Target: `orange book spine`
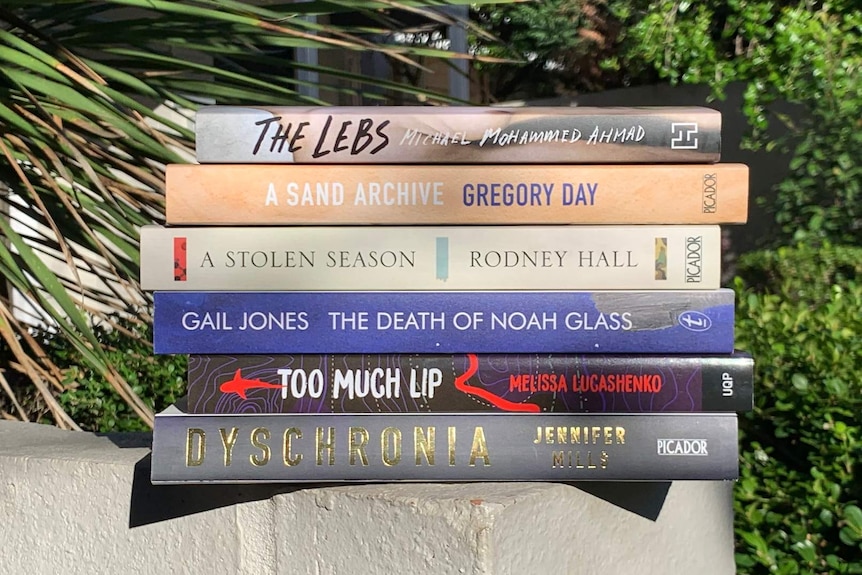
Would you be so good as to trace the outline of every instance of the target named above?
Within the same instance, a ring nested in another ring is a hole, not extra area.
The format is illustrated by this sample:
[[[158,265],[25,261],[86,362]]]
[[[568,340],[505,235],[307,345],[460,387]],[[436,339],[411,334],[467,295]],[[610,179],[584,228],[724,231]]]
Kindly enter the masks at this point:
[[[176,225],[263,225],[471,224],[739,224],[747,221],[749,188],[748,167],[741,164],[637,165],[258,165],[236,164],[206,165],[168,165],[166,177],[166,223]]]

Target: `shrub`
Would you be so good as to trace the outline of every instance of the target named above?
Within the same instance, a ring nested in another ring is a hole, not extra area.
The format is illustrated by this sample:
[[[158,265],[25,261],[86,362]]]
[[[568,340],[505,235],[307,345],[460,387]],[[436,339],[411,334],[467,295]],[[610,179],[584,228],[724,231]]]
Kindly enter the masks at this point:
[[[826,244],[816,248],[803,245],[792,247],[781,247],[775,250],[756,251],[742,255],[737,262],[737,272],[745,281],[746,287],[758,293],[768,292],[781,294],[795,301],[801,299],[812,302],[829,300],[832,286],[862,281],[862,248],[850,246],[833,246]]]
[[[752,353],[756,367],[755,410],[740,418],[741,450],[740,475],[735,492],[737,563],[740,573],[814,574],[827,573],[862,573],[862,471],[859,467],[862,452],[862,282],[858,282],[862,248],[799,246],[771,252],[750,254],[740,262],[741,277],[737,279],[737,346]]]
[[[119,320],[116,329],[95,328],[95,332],[113,364],[144,402],[158,412],[181,397],[185,390],[187,356],[155,356],[151,351],[152,331],[150,326],[143,326]],[[115,431],[141,431],[149,429],[120,396],[109,383],[85,363],[78,352],[65,339],[44,333],[47,352],[64,372],[66,390],[59,394],[58,401],[75,422],[85,430],[102,432]]]

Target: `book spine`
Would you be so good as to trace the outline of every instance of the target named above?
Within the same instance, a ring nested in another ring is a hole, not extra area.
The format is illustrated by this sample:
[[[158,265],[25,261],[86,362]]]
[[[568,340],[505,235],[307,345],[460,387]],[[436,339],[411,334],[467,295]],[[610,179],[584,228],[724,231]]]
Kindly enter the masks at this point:
[[[239,354],[324,353],[622,353],[729,353],[733,352],[734,292],[728,289],[683,291],[623,291],[570,292],[550,291],[396,292],[155,292],[154,296],[154,353]]]
[[[430,481],[637,480],[730,480],[738,477],[738,435],[736,414],[565,415],[561,414],[405,414],[392,415],[358,414],[347,417],[336,415],[193,415],[180,413],[156,415],[153,440],[151,478],[153,483],[222,482]]]
[[[507,108],[373,107],[352,108],[238,107],[214,106],[199,109],[196,119],[196,156],[199,163],[301,163],[324,164],[353,163],[367,164],[430,163],[508,163],[531,164],[560,163],[711,163],[719,161],[721,141],[721,116],[717,110],[696,107],[632,108],[567,108],[557,107]]]
[[[375,290],[468,290],[499,289],[602,290],[607,289],[708,290],[720,287],[721,237],[719,226],[667,226],[555,226],[273,227],[204,227],[170,228],[146,225],[141,231],[141,286],[147,290],[193,291],[200,290],[281,290],[304,291]]]
[[[510,354],[355,354],[296,354],[292,355],[190,355],[188,363],[187,403],[190,413],[389,413],[504,412],[537,413],[742,412],[752,410],[753,359],[748,355],[692,356]]]
[[[166,222],[173,225],[314,224],[721,224],[744,223],[748,217],[748,167],[741,164],[688,165],[559,165],[427,166],[409,165],[377,166],[371,165],[331,166],[322,172],[317,165],[202,165],[176,164],[166,167]]]

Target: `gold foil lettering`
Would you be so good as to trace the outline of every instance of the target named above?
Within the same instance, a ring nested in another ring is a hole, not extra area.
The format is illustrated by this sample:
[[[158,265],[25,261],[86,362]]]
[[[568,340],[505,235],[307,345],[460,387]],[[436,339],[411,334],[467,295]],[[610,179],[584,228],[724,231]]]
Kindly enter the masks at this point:
[[[568,443],[567,432],[567,427],[557,427],[556,431],[557,433],[557,443]]]
[[[597,426],[593,426],[591,429],[591,444],[597,444],[601,435],[601,427]]]
[[[548,426],[544,428],[545,438],[545,440],[547,444],[552,444],[554,443],[553,436],[553,429],[555,429],[551,426]]]
[[[435,443],[436,427],[428,427],[424,434],[421,427],[415,426],[414,431],[415,459],[415,465],[421,465],[421,454],[425,456],[427,463],[432,466],[435,464]]]
[[[616,430],[617,444],[625,444],[625,428],[623,427],[617,427]]]
[[[604,444],[609,445],[613,443],[613,427],[603,427]]]
[[[564,467],[565,458],[564,456],[565,452],[563,451],[552,451],[552,468]]]
[[[475,427],[469,462],[469,466],[475,466],[475,462],[477,458],[482,458],[484,465],[489,466],[491,465],[486,440],[484,433],[483,427],[479,426]]]
[[[402,454],[402,435],[400,430],[394,427],[385,427],[381,434],[381,443],[382,459],[385,466],[392,466],[396,465],[400,462]]]
[[[186,467],[202,465],[205,454],[205,445],[206,435],[204,430],[199,428],[187,428],[186,455]],[[193,441],[196,436],[197,442]]]
[[[223,445],[224,451],[224,466],[230,466],[232,462],[232,450],[238,436],[238,428],[232,427],[230,433],[226,433],[226,428],[218,428]]]
[[[449,466],[456,466],[455,446],[456,448],[456,427],[450,425],[447,430],[448,448],[448,454]]]
[[[574,452],[574,467],[577,469],[581,469],[585,466],[581,463],[581,452],[579,451],[575,451],[577,452]],[[570,452],[570,457],[571,455],[573,452]]]
[[[335,427],[330,427],[326,428],[327,439],[324,442],[324,428],[320,427],[316,427],[316,465],[323,465],[323,451],[328,449],[328,465],[335,465]]]
[[[253,446],[261,450],[262,454],[259,456],[253,453],[248,457],[253,466],[264,466],[270,461],[271,455],[271,449],[267,444],[262,442],[262,440],[269,440],[271,436],[270,429],[263,427],[259,427],[252,430],[251,435],[251,442]]]
[[[357,455],[358,456],[362,466],[367,466],[368,464],[365,448],[369,440],[369,432],[364,427],[350,427],[349,434],[349,465],[355,465]],[[358,434],[358,441],[356,438]]]
[[[542,439],[542,428],[537,426],[536,431],[536,437],[533,441],[534,444],[538,444],[541,443]]]
[[[598,463],[594,461],[592,450],[586,451],[585,457],[582,457],[582,451],[576,450],[562,450],[560,451],[552,451],[551,456],[551,462],[552,468],[599,469],[597,468],[606,469],[609,461],[609,456],[608,452],[603,450],[598,453]]]
[[[302,431],[295,427],[291,427],[285,430],[283,438],[283,461],[286,466],[292,467],[298,465],[302,459],[302,454],[297,454],[293,457],[292,450],[292,437],[296,437],[298,439],[302,439]]]

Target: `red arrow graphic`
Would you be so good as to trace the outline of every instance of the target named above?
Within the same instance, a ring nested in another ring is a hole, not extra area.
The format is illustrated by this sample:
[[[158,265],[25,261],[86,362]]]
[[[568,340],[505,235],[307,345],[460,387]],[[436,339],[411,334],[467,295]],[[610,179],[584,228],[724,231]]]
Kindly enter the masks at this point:
[[[225,382],[220,387],[220,391],[224,393],[234,393],[238,395],[243,399],[247,399],[247,391],[251,389],[263,388],[272,389],[281,389],[283,385],[269,383],[259,380],[254,380],[246,379],[241,377],[241,369],[237,369],[233,379]]]
[[[510,401],[491,393],[487,390],[469,385],[466,383],[478,370],[478,358],[476,354],[467,354],[469,362],[468,368],[465,373],[455,378],[455,388],[462,392],[480,397],[495,406],[505,411],[516,412],[540,412],[540,406],[530,403],[519,403]]]

